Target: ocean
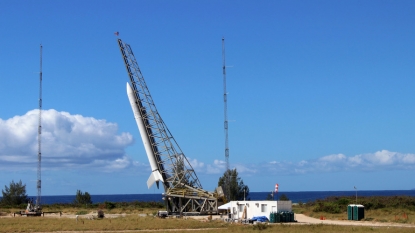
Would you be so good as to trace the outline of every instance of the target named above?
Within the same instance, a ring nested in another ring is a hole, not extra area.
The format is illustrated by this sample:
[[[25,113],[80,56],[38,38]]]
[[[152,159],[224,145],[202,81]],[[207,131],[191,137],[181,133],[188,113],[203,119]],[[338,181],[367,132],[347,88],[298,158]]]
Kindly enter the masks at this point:
[[[275,199],[278,199],[280,195],[285,194],[294,203],[302,202],[305,203],[319,199],[323,199],[330,196],[351,196],[355,197],[357,191],[300,191],[296,192],[280,192],[275,195]],[[162,202],[162,194],[115,194],[111,195],[91,195],[92,203],[102,203],[106,201],[113,202],[124,202],[143,201],[147,202],[151,201]],[[358,198],[361,196],[398,196],[402,195],[411,196],[415,196],[415,190],[384,190],[368,191],[364,190],[360,191],[358,189],[357,194]],[[42,196],[42,203],[44,204],[71,203],[75,200],[75,195],[59,195],[55,196]],[[256,200],[266,200],[269,193],[271,192],[250,192],[248,197],[245,199]],[[28,196],[32,198],[36,199],[36,197]]]

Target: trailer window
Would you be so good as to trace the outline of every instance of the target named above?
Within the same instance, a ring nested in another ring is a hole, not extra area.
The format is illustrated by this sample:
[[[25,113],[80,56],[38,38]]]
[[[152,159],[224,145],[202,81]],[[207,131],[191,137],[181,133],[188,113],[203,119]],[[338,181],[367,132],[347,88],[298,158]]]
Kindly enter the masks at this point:
[[[267,204],[261,204],[261,212],[267,212]]]

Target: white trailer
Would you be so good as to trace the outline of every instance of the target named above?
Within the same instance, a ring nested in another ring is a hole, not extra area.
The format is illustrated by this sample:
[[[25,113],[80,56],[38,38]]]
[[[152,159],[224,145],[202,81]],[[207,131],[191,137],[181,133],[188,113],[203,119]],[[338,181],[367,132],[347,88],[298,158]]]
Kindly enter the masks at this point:
[[[235,219],[249,219],[260,216],[265,216],[269,219],[271,212],[292,211],[292,201],[232,201],[228,203],[217,208],[220,209],[226,209],[230,214],[230,218]]]

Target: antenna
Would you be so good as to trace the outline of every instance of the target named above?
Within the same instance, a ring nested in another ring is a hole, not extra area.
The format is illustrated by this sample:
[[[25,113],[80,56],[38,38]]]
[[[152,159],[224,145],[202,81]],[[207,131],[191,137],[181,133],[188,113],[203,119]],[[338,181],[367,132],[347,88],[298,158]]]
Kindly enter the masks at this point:
[[[224,96],[224,121],[225,141],[225,154],[226,170],[225,174],[226,174],[225,180],[226,188],[226,197],[229,202],[230,200],[230,182],[229,155],[228,134],[228,129],[227,108],[227,101],[226,80],[226,73],[225,52],[225,40],[223,36],[222,41],[222,49],[223,69],[223,76]]]
[[[37,196],[35,209],[36,211],[41,209],[40,202],[41,204],[41,136],[42,128],[41,123],[42,103],[42,45],[40,45],[40,73],[39,79],[40,83],[39,90],[39,107],[38,136],[38,157],[37,178]]]

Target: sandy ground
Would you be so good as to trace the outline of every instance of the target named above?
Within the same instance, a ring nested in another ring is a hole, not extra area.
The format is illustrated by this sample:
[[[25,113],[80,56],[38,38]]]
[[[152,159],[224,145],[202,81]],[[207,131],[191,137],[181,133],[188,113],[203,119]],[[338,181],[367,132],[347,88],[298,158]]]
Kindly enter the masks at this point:
[[[360,226],[383,227],[414,227],[415,229],[415,225],[411,224],[388,223],[375,222],[369,221],[359,221],[339,220],[322,220],[306,216],[302,214],[295,214],[295,218],[298,222],[293,224],[317,224],[338,225]]]
[[[386,222],[386,223],[379,222],[365,221],[360,221],[338,220],[322,220],[315,218],[309,217],[303,214],[295,214],[295,219],[298,221],[294,223],[283,223],[286,224],[290,224],[294,225],[301,224],[305,225],[316,224],[338,225],[351,226],[359,226],[380,227],[408,227],[415,228],[415,224],[403,224]],[[203,220],[207,220],[207,216],[193,216],[192,218]],[[214,215],[213,214],[212,219],[220,219],[220,215]],[[281,223],[277,223],[275,224],[279,224]]]

